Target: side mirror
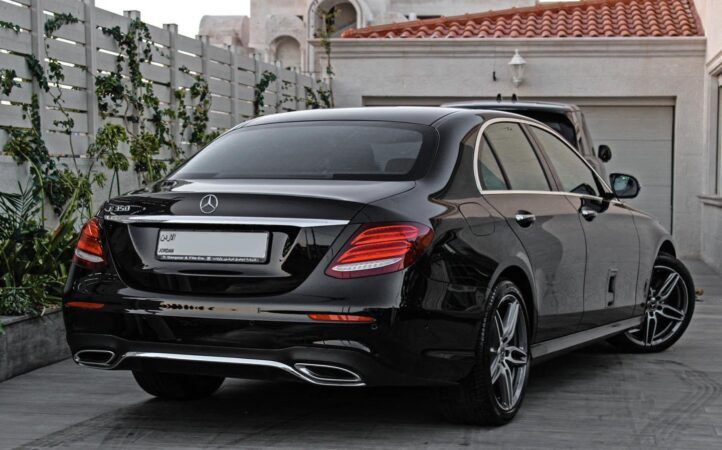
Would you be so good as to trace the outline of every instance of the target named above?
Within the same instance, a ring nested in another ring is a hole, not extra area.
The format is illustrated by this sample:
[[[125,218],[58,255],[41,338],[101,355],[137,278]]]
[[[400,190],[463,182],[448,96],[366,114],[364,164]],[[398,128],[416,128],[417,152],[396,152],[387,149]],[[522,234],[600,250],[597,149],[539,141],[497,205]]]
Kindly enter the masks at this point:
[[[605,163],[610,161],[612,158],[612,152],[609,146],[605,145],[600,145],[598,149],[598,156],[601,161]]]
[[[625,174],[614,173],[610,175],[611,187],[617,197],[621,199],[629,199],[636,198],[639,194],[641,187],[637,179],[633,176]]]

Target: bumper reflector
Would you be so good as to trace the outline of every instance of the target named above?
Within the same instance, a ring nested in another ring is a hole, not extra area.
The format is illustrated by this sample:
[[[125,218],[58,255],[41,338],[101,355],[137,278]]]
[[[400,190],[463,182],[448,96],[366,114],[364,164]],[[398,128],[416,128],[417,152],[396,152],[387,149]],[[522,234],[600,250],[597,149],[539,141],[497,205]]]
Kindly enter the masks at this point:
[[[102,303],[92,302],[75,301],[71,301],[64,304],[66,307],[82,309],[91,310],[96,310],[101,309],[106,305]]]
[[[375,318],[368,316],[358,315],[336,314],[307,314],[310,319],[318,321],[335,322],[343,322],[366,323],[371,323],[375,322]]]

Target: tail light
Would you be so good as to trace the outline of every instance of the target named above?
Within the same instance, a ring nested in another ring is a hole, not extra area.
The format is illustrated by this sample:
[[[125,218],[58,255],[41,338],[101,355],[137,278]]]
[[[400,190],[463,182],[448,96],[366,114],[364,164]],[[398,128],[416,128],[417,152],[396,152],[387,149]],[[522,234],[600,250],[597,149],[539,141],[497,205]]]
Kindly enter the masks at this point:
[[[77,246],[74,253],[73,262],[79,265],[92,270],[96,270],[104,267],[106,263],[101,240],[100,226],[97,218],[92,218],[82,228]]]
[[[325,274],[337,278],[355,278],[389,273],[401,270],[413,264],[428,247],[433,239],[433,232],[429,227],[414,223],[399,223],[395,224],[371,224],[362,226],[351,238],[327,269]]]

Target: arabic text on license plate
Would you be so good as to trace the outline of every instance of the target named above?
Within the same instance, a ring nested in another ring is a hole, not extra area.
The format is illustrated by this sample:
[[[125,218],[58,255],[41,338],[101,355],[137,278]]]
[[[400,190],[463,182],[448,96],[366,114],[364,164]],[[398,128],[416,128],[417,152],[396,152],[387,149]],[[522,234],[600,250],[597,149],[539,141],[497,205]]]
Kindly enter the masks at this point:
[[[205,262],[246,263],[262,263],[266,261],[269,236],[268,232],[211,232],[195,231],[161,230],[159,234],[156,255],[159,260],[174,261]]]

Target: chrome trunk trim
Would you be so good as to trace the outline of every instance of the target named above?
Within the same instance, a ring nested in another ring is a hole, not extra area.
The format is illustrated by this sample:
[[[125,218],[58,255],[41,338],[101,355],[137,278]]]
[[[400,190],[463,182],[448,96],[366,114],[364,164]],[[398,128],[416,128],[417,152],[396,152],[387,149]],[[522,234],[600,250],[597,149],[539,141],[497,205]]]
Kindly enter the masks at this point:
[[[149,223],[172,224],[196,224],[219,225],[257,225],[280,226],[290,226],[304,228],[310,227],[339,226],[347,225],[350,221],[344,220],[300,218],[255,217],[215,216],[148,215],[147,215],[105,215],[103,220],[126,224],[142,224]]]

